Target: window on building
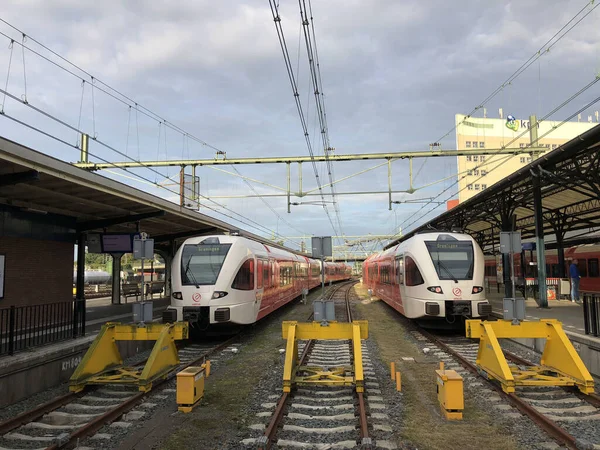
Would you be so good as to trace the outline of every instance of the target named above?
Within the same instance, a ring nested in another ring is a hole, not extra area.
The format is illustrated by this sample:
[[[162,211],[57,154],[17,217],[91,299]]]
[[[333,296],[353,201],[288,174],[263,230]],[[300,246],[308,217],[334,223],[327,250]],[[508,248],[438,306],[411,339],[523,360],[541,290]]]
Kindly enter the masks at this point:
[[[544,146],[549,149],[550,148],[550,144],[545,144]]]
[[[478,156],[476,155],[473,156],[473,161],[476,162],[478,161]]]
[[[423,284],[424,282],[423,278],[414,260],[409,256],[405,256],[405,280],[406,286],[415,286]]]
[[[519,144],[520,148],[525,148],[525,144],[523,143],[521,143]]]
[[[480,175],[479,174],[479,170],[473,170],[473,174],[476,176]]]
[[[482,184],[481,187],[482,191],[483,190],[487,188],[487,184]]]
[[[471,141],[467,141],[465,142],[466,148],[471,148]]]
[[[525,163],[525,157],[520,157],[520,163]]]
[[[473,186],[472,184],[468,184],[467,187],[468,190],[473,190]]]
[[[552,144],[552,150],[556,149],[558,146],[557,144]]]
[[[480,141],[479,144],[479,148],[485,148],[485,143],[482,141]]]
[[[480,162],[484,162],[486,157],[482,155],[481,157],[480,155]]]
[[[526,163],[531,163],[532,159],[531,157],[528,157],[526,161],[528,162]]]
[[[481,171],[481,175],[484,176],[488,175],[487,174],[487,170],[483,169]]]
[[[472,176],[473,175],[473,171],[472,170],[468,170],[467,173],[468,176]]]
[[[469,154],[467,157],[466,155],[466,159],[468,162],[472,161],[472,158]]]
[[[474,187],[475,190],[479,190],[480,189],[480,185],[479,184],[475,184]]]

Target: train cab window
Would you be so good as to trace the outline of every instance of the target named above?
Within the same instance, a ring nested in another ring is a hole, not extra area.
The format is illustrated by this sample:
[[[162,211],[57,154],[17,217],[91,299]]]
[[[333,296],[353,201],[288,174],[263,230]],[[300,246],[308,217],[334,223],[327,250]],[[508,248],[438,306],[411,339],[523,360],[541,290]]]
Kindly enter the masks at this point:
[[[588,260],[588,276],[591,277],[598,277],[600,276],[599,269],[599,259],[597,258],[591,258],[589,259]]]
[[[579,271],[580,277],[586,277],[588,276],[587,271],[587,261],[584,259],[578,259],[578,263],[577,266]]]
[[[181,259],[181,277],[183,285],[214,285],[216,282],[231,244],[186,244],[183,249]]]
[[[405,282],[407,286],[415,286],[423,284],[424,282],[423,278],[414,260],[409,256],[405,256]]]
[[[257,289],[259,289],[263,288],[263,261],[259,259],[257,262]]]
[[[232,289],[245,290],[254,290],[254,260],[248,258],[243,264],[239,270],[232,284]]]
[[[435,241],[426,241],[425,243],[438,276],[439,280],[472,280],[474,268],[474,254],[472,242],[468,241],[463,241],[443,239],[439,239]]]

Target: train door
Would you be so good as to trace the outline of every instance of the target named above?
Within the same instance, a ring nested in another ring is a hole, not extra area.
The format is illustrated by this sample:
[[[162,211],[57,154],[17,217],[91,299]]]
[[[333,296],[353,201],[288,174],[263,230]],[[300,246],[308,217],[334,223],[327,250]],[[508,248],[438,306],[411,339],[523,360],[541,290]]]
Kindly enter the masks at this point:
[[[394,292],[394,300],[398,308],[403,309],[402,295],[404,290],[404,255],[398,255],[395,260],[395,280],[396,284]]]

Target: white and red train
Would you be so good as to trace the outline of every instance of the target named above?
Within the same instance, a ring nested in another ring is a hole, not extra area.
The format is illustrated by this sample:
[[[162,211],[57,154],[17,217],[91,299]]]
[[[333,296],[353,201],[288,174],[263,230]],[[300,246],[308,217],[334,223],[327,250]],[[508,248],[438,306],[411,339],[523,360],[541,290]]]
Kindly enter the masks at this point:
[[[451,232],[427,232],[414,236],[387,250],[371,256],[363,262],[363,283],[379,298],[408,318],[423,320],[427,319],[439,325],[443,323],[461,323],[456,319],[486,317],[491,313],[491,306],[485,297],[484,284],[484,256],[479,246],[470,235]]]
[[[321,261],[266,245],[241,236],[216,235],[188,238],[176,253],[173,261],[171,274],[172,286],[171,304],[168,309],[176,311],[178,321],[188,321],[193,329],[204,330],[216,325],[237,325],[252,324],[301,295],[303,289],[311,289],[321,284]],[[325,283],[351,279],[351,267],[343,263],[329,263],[325,262]]]
[[[581,276],[579,290],[585,292],[600,293],[600,244],[587,244],[564,249],[564,273],[560,273],[557,250],[545,250],[547,285],[557,285],[560,278],[569,278],[569,266],[574,259],[578,259],[578,269]],[[517,254],[514,259],[514,267],[515,277],[531,284],[535,282],[537,275],[537,261],[536,252],[525,250],[523,254],[523,261]],[[501,260],[499,256],[485,255],[485,277],[490,286],[496,286],[498,282],[502,282],[502,269]]]

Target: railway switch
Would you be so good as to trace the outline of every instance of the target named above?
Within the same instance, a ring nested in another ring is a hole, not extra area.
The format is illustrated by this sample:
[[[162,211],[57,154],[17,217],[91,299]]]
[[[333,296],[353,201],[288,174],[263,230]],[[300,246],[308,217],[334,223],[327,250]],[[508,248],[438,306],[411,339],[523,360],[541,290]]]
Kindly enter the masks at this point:
[[[463,381],[462,377],[455,370],[445,370],[443,363],[440,363],[440,369],[436,370],[437,380],[437,394],[441,409],[447,420],[462,420],[462,412],[464,408]]]
[[[176,397],[178,406],[178,410],[187,413],[191,412],[196,405],[200,402],[204,394],[205,378],[209,376],[210,368],[210,362],[208,361],[200,366],[188,367],[177,374],[177,384]]]

